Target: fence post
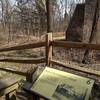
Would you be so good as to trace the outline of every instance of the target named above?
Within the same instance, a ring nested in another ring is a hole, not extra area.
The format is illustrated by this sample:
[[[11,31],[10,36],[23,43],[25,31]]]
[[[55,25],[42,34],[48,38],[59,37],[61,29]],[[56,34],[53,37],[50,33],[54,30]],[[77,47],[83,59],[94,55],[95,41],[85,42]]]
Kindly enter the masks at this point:
[[[50,45],[50,44],[52,40],[52,33],[48,33],[46,36],[46,66],[50,66],[52,58],[52,45]]]

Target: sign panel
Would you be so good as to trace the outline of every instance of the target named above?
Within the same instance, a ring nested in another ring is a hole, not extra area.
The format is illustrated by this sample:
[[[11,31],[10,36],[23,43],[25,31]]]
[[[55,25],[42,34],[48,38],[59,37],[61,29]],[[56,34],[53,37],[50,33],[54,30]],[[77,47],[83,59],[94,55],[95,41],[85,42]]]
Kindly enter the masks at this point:
[[[46,67],[35,83],[33,85],[31,89],[31,91],[32,91],[52,100],[88,100],[91,93],[91,92],[94,82],[95,81],[88,78],[86,78],[72,74],[65,72],[50,68]]]

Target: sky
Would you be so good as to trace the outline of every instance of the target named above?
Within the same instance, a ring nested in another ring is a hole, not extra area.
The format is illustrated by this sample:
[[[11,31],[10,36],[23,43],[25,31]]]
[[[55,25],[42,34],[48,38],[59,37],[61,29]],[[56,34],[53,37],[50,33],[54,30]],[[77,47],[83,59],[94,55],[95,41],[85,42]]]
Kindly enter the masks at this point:
[[[81,2],[83,1],[81,0],[67,0],[67,2],[73,1],[77,2],[76,3],[80,1]],[[13,3],[11,4],[14,4],[15,0],[9,0]],[[61,0],[57,0],[59,1]]]
[[[57,0],[60,8],[61,10],[62,7],[65,7],[66,1],[67,1],[67,7],[66,5],[67,9],[67,13],[69,13],[70,9],[71,1],[73,2],[74,1],[75,3],[79,3],[78,2],[82,3],[83,0],[62,0]],[[10,0],[12,5],[14,5],[16,0]],[[64,12],[65,10],[65,8],[64,8],[63,8],[61,12]],[[60,2],[62,1],[62,3]],[[84,0],[84,1],[85,1],[86,0]]]
[[[10,0],[12,4],[12,6],[15,2],[15,0]]]

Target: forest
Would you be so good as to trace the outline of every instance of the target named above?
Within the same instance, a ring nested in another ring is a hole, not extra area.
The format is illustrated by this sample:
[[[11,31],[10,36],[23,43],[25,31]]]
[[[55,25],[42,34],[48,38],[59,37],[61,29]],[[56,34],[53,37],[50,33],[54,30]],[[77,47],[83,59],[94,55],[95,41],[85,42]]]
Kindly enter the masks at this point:
[[[100,100],[100,0],[0,0],[0,100]]]

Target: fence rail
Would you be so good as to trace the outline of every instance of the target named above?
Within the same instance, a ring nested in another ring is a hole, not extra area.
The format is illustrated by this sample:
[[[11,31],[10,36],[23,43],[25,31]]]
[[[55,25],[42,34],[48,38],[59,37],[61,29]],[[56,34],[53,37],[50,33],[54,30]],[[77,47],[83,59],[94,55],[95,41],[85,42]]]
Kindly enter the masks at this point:
[[[31,43],[27,44],[19,45],[14,46],[14,45],[2,47],[0,48],[0,52],[5,52],[9,51],[18,50],[30,49],[35,48],[44,47],[46,44],[46,42],[39,42],[37,43]]]
[[[96,50],[100,50],[100,44],[95,44],[85,43],[75,42],[61,41],[52,41],[51,45],[55,47],[62,47],[67,48],[71,48],[84,49]]]
[[[47,59],[43,58],[32,58],[18,57],[0,57],[0,62],[12,62],[19,63],[32,64],[45,63],[45,60]]]
[[[52,62],[51,60],[52,64],[55,64],[63,67],[66,68],[78,71],[87,73],[87,74],[99,76],[100,78],[100,71],[92,70],[94,69],[84,68],[77,65],[73,65],[68,63],[59,62],[61,61],[52,60]]]
[[[50,33],[46,35],[46,41],[37,43],[33,43],[20,45],[16,46],[9,46],[1,48],[0,47],[0,52],[4,52],[16,50],[32,49],[33,48],[45,47],[45,58],[40,58],[36,59],[30,58],[9,57],[0,57],[0,62],[11,62],[20,63],[37,64],[42,63],[46,63],[47,66],[51,65],[49,64],[54,64],[59,65],[63,67],[73,69],[73,70],[82,72],[87,73],[93,75],[99,76],[100,78],[100,71],[91,70],[91,69],[84,68],[77,66],[70,66],[70,64],[68,65],[67,63],[63,63],[55,60],[53,60],[52,55],[52,47],[61,47],[66,48],[70,49],[68,48],[84,49],[96,50],[100,50],[100,44],[92,44],[86,43],[70,42],[62,40],[53,40],[52,37],[52,33],[51,35]]]

